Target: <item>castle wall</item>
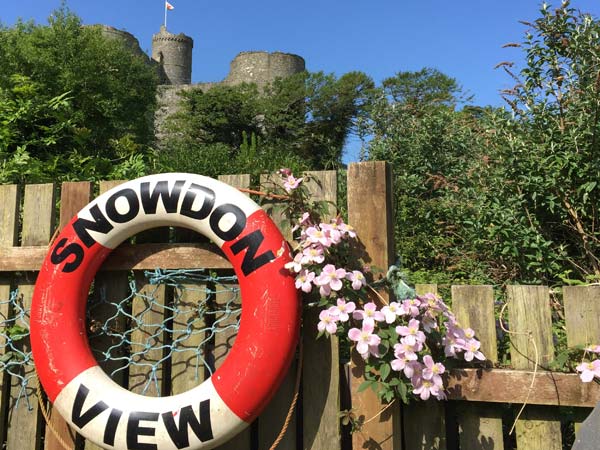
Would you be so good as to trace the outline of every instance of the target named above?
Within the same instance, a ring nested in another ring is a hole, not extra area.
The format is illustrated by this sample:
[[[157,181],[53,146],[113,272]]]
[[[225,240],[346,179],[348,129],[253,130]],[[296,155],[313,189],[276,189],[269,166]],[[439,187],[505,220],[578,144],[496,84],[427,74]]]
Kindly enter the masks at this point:
[[[202,83],[182,85],[162,85],[158,87],[157,95],[158,105],[154,118],[154,122],[156,138],[158,142],[165,138],[168,132],[165,129],[166,121],[167,117],[178,112],[182,109],[182,101],[180,93],[196,89],[200,89],[204,92],[221,83]]]
[[[122,42],[130,49],[132,50],[134,54],[148,58],[145,52],[143,52],[139,44],[139,42],[135,36],[130,33],[123,30],[120,30],[110,26],[104,25],[92,25],[95,27],[99,27],[103,36],[110,39],[120,40]]]
[[[227,77],[224,81],[225,84],[234,85],[244,82],[257,84],[257,86],[262,87],[278,78],[285,78],[305,70],[305,63],[304,59],[297,55],[280,52],[275,52],[271,53],[260,51],[251,51],[249,52],[242,52],[237,55],[230,64],[230,71]]]

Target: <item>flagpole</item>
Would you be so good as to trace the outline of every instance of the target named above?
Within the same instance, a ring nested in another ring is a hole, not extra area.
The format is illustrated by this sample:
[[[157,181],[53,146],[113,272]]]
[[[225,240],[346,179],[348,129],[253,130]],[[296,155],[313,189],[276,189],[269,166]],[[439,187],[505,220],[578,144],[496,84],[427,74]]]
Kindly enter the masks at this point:
[[[164,27],[166,31],[167,25],[167,4],[166,0],[165,0],[164,7]]]

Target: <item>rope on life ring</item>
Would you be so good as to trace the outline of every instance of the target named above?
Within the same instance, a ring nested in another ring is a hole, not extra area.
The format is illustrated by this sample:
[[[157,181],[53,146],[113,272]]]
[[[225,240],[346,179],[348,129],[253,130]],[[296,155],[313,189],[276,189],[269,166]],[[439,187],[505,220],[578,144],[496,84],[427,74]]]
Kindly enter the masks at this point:
[[[285,376],[297,345],[300,320],[299,298],[292,278],[283,266],[292,259],[287,244],[276,226],[258,205],[234,188],[218,181],[199,175],[173,173],[144,177],[124,183],[104,193],[81,210],[57,236],[40,270],[33,297],[31,315],[31,345],[38,376],[54,408],[84,437],[105,448],[138,450],[210,449],[224,443],[247,426],[264,408]],[[209,379],[185,393],[168,397],[154,398],[137,395],[118,386],[99,367],[89,347],[86,335],[85,306],[90,285],[100,265],[118,244],[140,231],[159,226],[178,226],[198,231],[219,246],[231,263],[238,277],[243,306],[239,331],[234,345],[225,361]]]

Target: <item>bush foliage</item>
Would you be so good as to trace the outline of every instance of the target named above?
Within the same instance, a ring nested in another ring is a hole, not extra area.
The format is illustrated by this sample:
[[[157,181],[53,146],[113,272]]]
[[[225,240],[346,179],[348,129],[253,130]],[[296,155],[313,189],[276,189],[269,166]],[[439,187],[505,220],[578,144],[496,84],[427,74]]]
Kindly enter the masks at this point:
[[[509,61],[499,65],[515,82],[514,88],[502,92],[509,108],[503,109],[467,107],[456,109],[461,94],[455,83],[434,71],[404,73],[384,83],[383,96],[374,105],[368,130],[374,137],[367,145],[368,158],[391,160],[396,172],[397,214],[397,235],[401,254],[408,269],[442,275],[448,280],[544,282],[548,283],[596,280],[600,277],[600,237],[598,212],[600,161],[599,143],[600,121],[600,22],[572,8],[565,2],[555,10],[544,4],[537,20],[528,24],[523,43],[508,46],[520,48],[526,55],[526,65],[518,72]],[[397,95],[394,87],[397,82],[403,83],[403,95]],[[422,92],[423,85],[428,95],[411,95],[415,91]]]
[[[134,176],[146,171],[148,146],[153,140],[153,116],[156,105],[155,95],[157,76],[145,57],[135,55],[118,40],[104,38],[99,28],[82,26],[80,19],[63,6],[50,17],[48,25],[20,22],[13,27],[0,27],[0,96],[2,103],[0,110],[0,182],[31,182],[73,179],[117,178]]]

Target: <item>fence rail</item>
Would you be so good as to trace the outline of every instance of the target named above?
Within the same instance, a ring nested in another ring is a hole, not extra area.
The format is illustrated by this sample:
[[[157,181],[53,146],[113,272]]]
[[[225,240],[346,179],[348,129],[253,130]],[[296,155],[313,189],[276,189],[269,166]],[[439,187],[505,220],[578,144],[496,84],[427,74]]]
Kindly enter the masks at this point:
[[[307,310],[304,315],[304,358],[300,404],[279,450],[323,450],[372,449],[393,450],[464,449],[561,449],[600,397],[600,387],[594,383],[582,384],[577,375],[549,372],[538,367],[533,385],[535,359],[544,367],[556,356],[552,318],[557,306],[551,302],[550,290],[543,286],[509,286],[502,292],[490,286],[451,286],[450,301],[461,325],[475,329],[490,367],[454,369],[449,376],[448,402],[423,401],[409,406],[393,405],[380,414],[382,405],[372,390],[358,392],[363,362],[359,357],[345,362],[337,338],[316,340],[317,311]],[[148,352],[140,353],[133,365],[125,367],[122,360],[114,359],[101,363],[119,384],[146,395],[166,395],[184,392],[211,374],[198,365],[198,356],[212,368],[220,366],[235,338],[235,314],[224,314],[240,306],[227,293],[235,290],[235,284],[229,281],[227,290],[215,290],[210,281],[171,286],[151,285],[143,270],[205,268],[226,276],[231,266],[218,249],[181,230],[158,229],[138,235],[134,243],[123,243],[105,263],[95,280],[93,294],[117,302],[129,296],[131,284],[140,295],[131,299],[129,314],[145,318],[131,334],[131,342],[152,343]],[[117,182],[76,183],[0,186],[0,315],[6,324],[27,328],[27,317],[8,302],[11,292],[18,291],[17,307],[28,310],[35,278],[55,229],[64,226],[77,211],[89,202],[95,189],[103,193]],[[347,176],[347,209],[350,223],[356,228],[372,266],[387,267],[394,258],[391,175],[390,165],[382,162],[350,164]],[[34,376],[32,365],[24,365],[17,375],[2,372],[0,406],[0,442],[10,450],[64,449],[49,428],[55,429],[71,449],[97,449],[72,432],[61,418],[53,413],[49,426],[41,416],[35,394]],[[600,286],[563,288],[563,297],[566,338],[569,346],[600,343]],[[219,449],[268,450],[281,428],[294,392],[297,361],[269,406],[250,428]],[[505,321],[511,330],[510,368],[498,369],[497,299],[504,294],[508,303]],[[310,187],[312,197],[337,203],[337,172],[313,172],[316,181]],[[340,423],[339,410],[350,408],[370,421],[350,437]],[[221,176],[224,181],[241,188],[254,188],[249,175]],[[175,351],[157,371],[155,363],[165,358],[164,347],[180,341],[191,352]],[[93,318],[101,324],[111,318],[114,310],[102,304],[94,306]],[[92,339],[95,348],[106,349],[115,343],[110,336],[100,335]],[[522,402],[528,402],[517,423],[515,437],[506,433]],[[198,301],[207,303],[208,315],[196,318]],[[129,322],[119,319],[111,323],[115,330],[123,331]],[[419,285],[418,292],[437,291],[436,285]],[[0,339],[0,354],[8,350],[5,332]],[[24,355],[30,347],[26,338],[17,343]],[[277,204],[267,205],[277,221]],[[217,325],[216,331],[208,335],[204,327]],[[122,351],[137,355],[134,344]],[[203,344],[200,356],[193,352]],[[537,356],[531,342],[536,342]],[[54,208],[60,198],[60,209]]]

